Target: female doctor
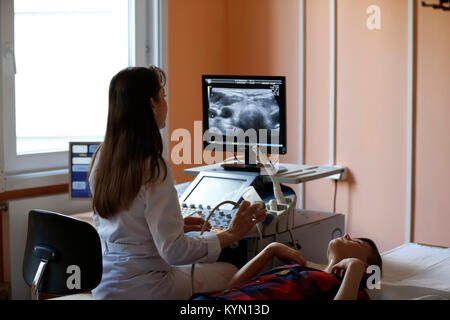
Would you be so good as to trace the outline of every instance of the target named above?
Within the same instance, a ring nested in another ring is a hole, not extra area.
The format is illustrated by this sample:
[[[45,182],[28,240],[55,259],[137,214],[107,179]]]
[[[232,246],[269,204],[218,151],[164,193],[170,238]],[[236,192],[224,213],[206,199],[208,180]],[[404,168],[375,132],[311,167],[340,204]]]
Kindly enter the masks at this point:
[[[103,265],[103,275],[99,286],[93,290],[94,299],[188,299],[191,295],[190,264],[196,263],[194,291],[199,292],[223,289],[237,271],[236,267],[230,263],[216,262],[222,249],[239,240],[257,223],[265,219],[265,211],[245,201],[240,206],[228,229],[220,233],[194,237],[185,236],[184,232],[200,230],[204,220],[197,218],[182,218],[170,164],[162,156],[162,139],[159,130],[165,127],[167,108],[165,97],[165,73],[154,65],[148,68],[132,67],[122,70],[111,79],[109,90],[109,107],[105,139],[93,157],[89,177],[89,182],[93,196],[94,222],[102,243]]]

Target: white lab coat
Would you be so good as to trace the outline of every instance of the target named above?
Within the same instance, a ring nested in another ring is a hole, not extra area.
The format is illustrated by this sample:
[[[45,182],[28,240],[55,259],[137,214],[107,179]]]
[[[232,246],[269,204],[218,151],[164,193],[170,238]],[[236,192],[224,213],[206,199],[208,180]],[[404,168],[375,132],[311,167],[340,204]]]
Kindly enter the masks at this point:
[[[119,212],[111,218],[105,219],[94,213],[94,223],[101,239],[103,255],[103,274],[101,282],[97,288],[93,290],[94,299],[188,299],[191,294],[191,263],[197,263],[195,270],[195,292],[200,292],[223,289],[225,285],[238,269],[230,263],[218,262],[214,263],[218,258],[221,251],[219,240],[216,234],[211,234],[195,237],[185,236],[184,231],[184,223],[181,213],[173,176],[170,164],[166,160],[167,170],[167,178],[162,181],[162,178],[150,186],[143,186],[128,210]],[[89,180],[92,193],[95,193],[94,177],[97,160]]]

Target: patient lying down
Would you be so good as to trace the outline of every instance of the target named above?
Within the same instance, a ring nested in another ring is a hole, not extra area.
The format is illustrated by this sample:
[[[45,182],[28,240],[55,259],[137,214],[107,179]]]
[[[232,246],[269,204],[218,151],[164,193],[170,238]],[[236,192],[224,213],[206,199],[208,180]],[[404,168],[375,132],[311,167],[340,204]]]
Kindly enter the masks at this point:
[[[317,265],[306,261],[298,251],[280,243],[275,242],[265,247],[262,251],[239,270],[230,281],[226,290],[195,294],[191,299],[200,300],[231,300],[254,299],[272,300],[279,299],[283,300],[302,299],[329,300],[333,299],[340,300],[370,299],[363,289],[366,285],[367,279],[366,268],[371,265],[377,265],[381,272],[382,264],[380,255],[376,246],[372,240],[364,238],[352,238],[347,234],[342,237],[331,240],[327,249],[328,265],[321,270],[317,269]],[[291,264],[275,268],[260,274],[261,269],[274,257]]]

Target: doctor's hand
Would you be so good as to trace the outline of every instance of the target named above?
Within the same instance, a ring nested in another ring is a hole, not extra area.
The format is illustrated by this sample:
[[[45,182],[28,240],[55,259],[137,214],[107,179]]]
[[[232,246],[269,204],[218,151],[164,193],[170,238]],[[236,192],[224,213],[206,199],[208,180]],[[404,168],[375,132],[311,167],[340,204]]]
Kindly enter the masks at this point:
[[[263,205],[261,203],[257,203],[252,205],[247,201],[243,201],[240,206],[229,225],[228,229],[218,234],[219,239],[222,247],[223,248],[229,245],[242,239],[256,224],[265,220],[267,209],[262,209]]]
[[[197,217],[185,217],[184,220],[184,232],[199,231],[201,231],[203,225],[205,221],[203,218]],[[210,231],[211,229],[211,224],[208,222],[204,231]]]

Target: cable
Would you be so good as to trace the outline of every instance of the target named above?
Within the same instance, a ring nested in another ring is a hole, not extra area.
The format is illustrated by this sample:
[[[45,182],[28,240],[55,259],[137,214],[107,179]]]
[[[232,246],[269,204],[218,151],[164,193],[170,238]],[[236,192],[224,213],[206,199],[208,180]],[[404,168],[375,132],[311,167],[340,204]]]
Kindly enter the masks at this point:
[[[273,191],[278,203],[281,204],[287,204],[287,202],[285,198],[281,189],[281,187],[278,181],[274,176],[273,168],[270,162],[257,145],[255,145],[254,147],[253,145],[253,150],[258,156],[261,162],[268,173],[273,185]]]
[[[228,201],[224,201],[215,206],[210,212],[203,225],[200,232],[200,235],[203,235],[207,225],[210,218],[219,207],[225,204],[231,204],[235,207],[239,207],[239,204],[233,201],[232,201],[226,200]],[[191,295],[195,294],[194,293],[194,276],[195,264],[196,263],[192,264],[191,273]]]
[[[293,236],[292,230],[292,226],[294,223],[294,216],[292,213],[289,218],[288,216],[288,231],[290,235],[291,240],[296,251],[298,249],[297,245]]]
[[[336,213],[336,205],[337,191],[338,181],[336,180],[334,180],[335,184],[334,196],[333,205],[333,213]]]
[[[258,230],[259,240],[259,244],[257,243],[255,247],[255,251],[254,256],[256,256],[260,250],[261,245],[262,247],[263,238],[262,231],[259,225],[257,224],[256,223],[257,232]]]
[[[262,152],[256,144],[253,150],[258,156],[261,162],[262,162],[268,173],[273,185],[273,190],[276,200],[278,204],[283,204],[288,205],[286,209],[290,209],[289,208],[288,204],[285,198],[278,180],[274,176],[273,165],[269,159]],[[287,219],[287,226],[289,234],[295,250],[298,250],[297,246],[292,233],[292,227],[291,220],[293,220],[293,214],[290,214]]]
[[[279,181],[274,177],[273,166],[271,162],[260,149],[256,144],[253,148],[253,150],[258,156],[264,167],[268,173],[273,185],[273,191],[276,198],[277,204],[282,204],[287,205],[286,210],[290,209],[288,203],[281,189]],[[292,226],[294,217],[293,214],[293,209],[292,211],[292,215],[289,211],[289,215],[287,218],[287,227],[294,249],[298,250],[296,243],[293,236],[292,230]],[[292,224],[291,222],[292,219]]]

